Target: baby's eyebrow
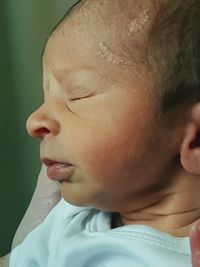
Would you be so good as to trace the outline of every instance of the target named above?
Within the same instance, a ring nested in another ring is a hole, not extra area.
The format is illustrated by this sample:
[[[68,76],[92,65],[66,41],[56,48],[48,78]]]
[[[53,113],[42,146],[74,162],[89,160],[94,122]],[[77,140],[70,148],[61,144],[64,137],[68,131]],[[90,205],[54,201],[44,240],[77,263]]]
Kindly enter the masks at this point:
[[[72,89],[72,87],[75,82],[75,81],[77,78],[76,76],[78,75],[76,71],[69,69],[60,69],[58,70],[54,70],[52,71],[53,73],[54,78],[61,84],[64,85],[71,85],[68,87]]]
[[[94,70],[91,68],[77,68],[75,69],[66,69],[54,70],[53,73],[54,76],[57,81],[63,83],[69,82],[73,82],[73,81],[77,83],[84,79],[85,79],[86,76],[91,76],[91,74],[94,75]]]
[[[80,90],[80,88],[84,88],[88,90],[93,89],[93,90],[101,86],[99,86],[102,82],[102,77],[92,68],[79,68],[77,69],[69,69],[55,70],[54,69],[53,74],[56,80],[65,87],[68,93],[70,93],[74,90]]]

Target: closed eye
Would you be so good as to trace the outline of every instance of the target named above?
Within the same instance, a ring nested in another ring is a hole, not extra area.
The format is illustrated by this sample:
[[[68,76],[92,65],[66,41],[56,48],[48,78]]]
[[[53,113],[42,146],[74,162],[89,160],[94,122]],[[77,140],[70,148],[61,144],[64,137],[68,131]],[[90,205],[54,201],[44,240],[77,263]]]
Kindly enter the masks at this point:
[[[84,96],[78,97],[70,98],[70,101],[76,101],[85,99],[91,97],[95,95],[93,92],[92,94],[91,94]]]

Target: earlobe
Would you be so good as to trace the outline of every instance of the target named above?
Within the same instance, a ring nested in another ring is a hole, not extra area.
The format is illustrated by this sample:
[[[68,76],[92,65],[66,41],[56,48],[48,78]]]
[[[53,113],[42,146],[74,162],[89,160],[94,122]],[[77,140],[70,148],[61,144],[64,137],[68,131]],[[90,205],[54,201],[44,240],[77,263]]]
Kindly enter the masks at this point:
[[[198,103],[192,110],[187,127],[186,127],[184,136],[180,150],[180,160],[183,168],[188,172],[196,175],[200,175],[200,104]]]

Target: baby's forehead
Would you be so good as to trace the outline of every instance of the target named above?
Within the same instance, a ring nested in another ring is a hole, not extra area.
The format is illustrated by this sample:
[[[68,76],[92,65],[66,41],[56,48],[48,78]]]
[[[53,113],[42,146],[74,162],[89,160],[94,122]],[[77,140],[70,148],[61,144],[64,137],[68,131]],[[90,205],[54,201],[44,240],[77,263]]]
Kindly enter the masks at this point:
[[[86,1],[80,1],[79,5],[75,6],[71,11],[67,13],[65,17],[62,21],[57,27],[55,33],[58,29],[65,33],[65,27],[68,27],[69,24],[78,31],[83,30],[86,34],[92,31],[94,35],[99,35],[103,27],[104,33],[109,32],[109,34],[115,33],[121,34],[121,29],[122,31],[126,30],[130,34],[134,32],[139,32],[145,27],[143,26],[149,24],[146,22],[150,22],[150,19],[155,11],[155,2],[148,0],[88,0]]]
[[[71,22],[71,25],[75,26],[78,25],[78,27],[84,30],[85,25],[89,33],[93,27],[95,30],[95,34],[97,35],[101,32],[102,26],[105,33],[105,35],[108,30],[109,34],[112,32],[116,34],[119,33],[121,36],[121,31],[127,31],[130,36],[133,32],[138,33],[145,27],[154,15],[155,11],[155,3],[149,0],[109,0],[111,1],[103,0],[89,0],[80,2],[80,7],[74,10],[70,16],[66,15],[66,17],[61,24],[61,28],[66,23]]]
[[[85,62],[88,62],[92,60],[97,64],[105,64],[111,67],[133,67],[133,61],[139,62],[139,56],[140,52],[137,47],[142,47],[142,42],[140,45],[139,41],[150,26],[152,19],[152,6],[146,3],[150,1],[141,2],[135,1],[137,4],[134,8],[132,2],[127,0],[123,2],[118,0],[114,1],[94,1],[83,1],[87,4],[85,8],[81,9],[65,19],[57,28],[49,39],[43,57],[43,68],[49,65],[50,58],[55,58],[54,63],[58,58],[62,57],[61,53],[63,51],[63,57],[74,55],[74,58],[85,57]],[[120,3],[120,7],[116,6],[116,2]],[[98,15],[94,15],[98,9]]]

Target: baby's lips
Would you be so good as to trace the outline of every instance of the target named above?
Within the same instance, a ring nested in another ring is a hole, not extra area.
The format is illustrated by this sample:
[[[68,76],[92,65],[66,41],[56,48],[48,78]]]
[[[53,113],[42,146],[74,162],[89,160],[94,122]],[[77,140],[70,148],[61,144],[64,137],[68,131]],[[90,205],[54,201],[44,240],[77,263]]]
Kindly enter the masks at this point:
[[[47,174],[49,178],[53,180],[62,181],[64,180],[69,181],[70,176],[71,177],[74,166],[72,165],[61,163],[56,163],[48,167],[47,168]]]
[[[74,166],[68,163],[63,163],[54,161],[47,159],[42,159],[42,161],[47,167],[47,175],[50,179],[58,181],[62,181],[64,180],[69,181],[70,178],[73,172]]]

